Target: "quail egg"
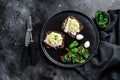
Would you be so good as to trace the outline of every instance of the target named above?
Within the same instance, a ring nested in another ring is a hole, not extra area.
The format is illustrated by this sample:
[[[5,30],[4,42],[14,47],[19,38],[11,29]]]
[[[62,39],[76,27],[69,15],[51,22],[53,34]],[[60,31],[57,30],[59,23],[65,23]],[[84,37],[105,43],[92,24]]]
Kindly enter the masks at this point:
[[[81,34],[77,34],[76,38],[77,40],[81,40],[85,37]]]
[[[85,49],[86,48],[89,48],[90,46],[90,41],[86,41],[84,44]]]

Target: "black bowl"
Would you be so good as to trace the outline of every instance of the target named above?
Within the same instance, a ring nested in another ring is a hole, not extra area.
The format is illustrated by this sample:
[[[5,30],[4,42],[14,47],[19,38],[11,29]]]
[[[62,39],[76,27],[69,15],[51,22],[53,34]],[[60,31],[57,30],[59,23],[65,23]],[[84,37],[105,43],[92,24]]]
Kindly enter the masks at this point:
[[[95,19],[96,23],[99,28],[102,29],[106,29],[108,26],[109,28],[109,26],[111,22],[111,18],[109,12],[108,15],[108,20],[109,20],[106,26],[106,27],[99,26],[98,24],[98,20],[97,20],[95,16]],[[96,11],[99,12],[106,12],[104,11]]]
[[[98,47],[99,43],[99,36],[98,31],[92,19],[84,14],[80,12],[70,10],[68,11],[64,11],[56,14],[49,19],[47,20],[42,29],[40,37],[40,42],[42,50],[45,55],[50,61],[59,66],[63,67],[67,67],[71,68],[72,67],[81,66],[90,60],[94,55]],[[59,31],[64,33],[65,36],[65,48],[68,47],[68,46],[72,41],[77,40],[70,37],[70,36],[62,31],[62,29],[61,29],[63,21],[69,16],[71,16],[71,15],[76,17],[84,26],[84,28],[80,33],[84,35],[84,39],[80,41],[77,41],[81,44],[88,40],[90,41],[91,45],[89,49],[88,49],[90,53],[90,55],[88,59],[87,59],[85,63],[80,64],[74,63],[76,64],[70,63],[64,63],[60,60],[60,56],[63,55],[67,54],[66,53],[66,51],[63,47],[63,49],[59,49],[55,50],[56,49],[50,49],[46,48],[45,43],[43,42],[45,37],[45,33],[50,30],[54,30]]]

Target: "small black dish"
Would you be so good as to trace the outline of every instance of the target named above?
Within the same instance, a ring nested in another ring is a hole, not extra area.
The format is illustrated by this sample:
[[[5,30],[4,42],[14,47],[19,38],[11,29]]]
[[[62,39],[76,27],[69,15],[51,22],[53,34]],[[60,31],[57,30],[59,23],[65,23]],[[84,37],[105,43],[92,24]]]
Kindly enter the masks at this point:
[[[98,28],[102,29],[106,29],[108,26],[109,28],[109,26],[111,22],[111,18],[109,13],[107,11],[108,15],[108,21],[106,27],[100,26],[98,25],[98,21],[95,15],[95,21],[98,27]],[[96,11],[99,12],[107,12],[105,11]]]

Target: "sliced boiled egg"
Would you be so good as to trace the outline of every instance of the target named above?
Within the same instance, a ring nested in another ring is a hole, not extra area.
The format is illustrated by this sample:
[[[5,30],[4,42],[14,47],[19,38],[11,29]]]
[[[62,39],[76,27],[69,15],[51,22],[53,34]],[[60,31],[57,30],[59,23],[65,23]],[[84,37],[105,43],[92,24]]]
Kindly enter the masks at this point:
[[[80,32],[80,24],[79,23],[75,17],[74,18],[68,17],[66,22],[64,24],[64,32],[68,33],[72,33],[70,34],[75,35],[79,32]]]
[[[44,41],[46,43],[50,46],[54,47],[62,45],[63,39],[62,35],[56,32],[51,32],[51,33],[47,35]]]

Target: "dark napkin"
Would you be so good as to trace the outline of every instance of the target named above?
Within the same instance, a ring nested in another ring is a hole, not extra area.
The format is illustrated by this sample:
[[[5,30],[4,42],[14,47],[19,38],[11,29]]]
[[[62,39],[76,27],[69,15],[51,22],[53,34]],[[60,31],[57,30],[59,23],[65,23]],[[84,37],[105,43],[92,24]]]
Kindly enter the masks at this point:
[[[95,56],[87,63],[81,67],[78,67],[76,68],[82,76],[85,76],[83,77],[87,80],[98,80],[98,77],[99,79],[100,80],[102,80],[102,79],[100,79],[100,77],[103,77],[100,75],[105,74],[106,70],[109,71],[109,70],[111,71],[117,68],[118,67],[120,67],[120,10],[110,10],[107,12],[109,12],[111,19],[110,25],[105,29],[103,30],[99,29],[100,39],[99,47],[97,51]],[[112,74],[107,77],[109,78],[104,79],[105,80],[120,80],[118,79],[117,79],[117,75],[116,74]]]

